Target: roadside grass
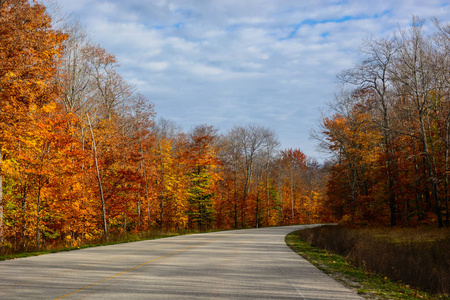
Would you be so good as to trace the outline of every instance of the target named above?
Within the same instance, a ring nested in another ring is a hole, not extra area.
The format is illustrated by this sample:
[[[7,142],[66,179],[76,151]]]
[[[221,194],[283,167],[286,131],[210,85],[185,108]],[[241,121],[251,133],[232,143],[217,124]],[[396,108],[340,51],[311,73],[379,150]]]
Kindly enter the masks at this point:
[[[29,248],[23,251],[16,250],[18,249],[6,248],[0,249],[0,261],[41,255],[45,254],[76,250],[94,247],[126,243],[170,237],[175,236],[193,234],[202,232],[195,230],[165,231],[163,230],[154,230],[149,232],[136,234],[130,233],[129,234],[113,235],[106,241],[100,238],[98,239],[87,241],[83,244],[75,245],[68,243],[56,245],[48,246],[42,249],[37,250],[32,248]]]
[[[321,270],[355,291],[362,297],[370,299],[450,299],[450,295],[445,293],[435,294],[429,292],[425,289],[415,287],[410,284],[383,274],[376,273],[363,264],[358,267],[358,263],[351,259],[352,252],[362,254],[356,250],[358,242],[363,243],[355,237],[358,229],[351,229],[353,240],[353,246],[345,252],[342,245],[340,247],[341,255],[316,247],[310,245],[311,241],[315,239],[311,236],[318,236],[325,231],[329,232],[320,238],[324,244],[327,238],[331,244],[339,245],[337,236],[348,229],[337,226],[326,226],[302,230],[289,234],[286,238],[286,243],[296,252]],[[405,234],[398,234],[398,232],[390,234],[387,229],[382,231],[391,238],[382,237],[381,241],[385,243],[403,244],[399,241],[405,238]],[[366,229],[359,231],[364,240],[371,239],[375,239],[376,243],[380,243],[380,236],[374,237],[374,230],[370,235]],[[384,253],[378,253],[378,251],[385,251],[385,247],[381,249],[373,243],[371,247],[372,252],[371,257],[379,257],[384,261]],[[442,234],[438,234],[439,238],[435,236],[429,239],[432,243],[441,240]],[[401,258],[405,252],[401,251],[397,253]],[[442,254],[445,256],[446,249],[442,249]],[[431,272],[424,271],[428,276]],[[400,238],[394,238],[397,234]],[[440,262],[445,266],[445,262]]]

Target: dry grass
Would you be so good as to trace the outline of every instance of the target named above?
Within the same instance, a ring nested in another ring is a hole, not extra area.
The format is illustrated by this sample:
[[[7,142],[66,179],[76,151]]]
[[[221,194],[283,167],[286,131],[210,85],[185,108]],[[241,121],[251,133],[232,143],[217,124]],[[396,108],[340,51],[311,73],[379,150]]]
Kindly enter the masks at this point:
[[[312,245],[343,255],[356,265],[404,283],[434,293],[450,293],[450,230],[433,228],[409,228],[405,229],[375,228],[350,229],[339,226],[326,226],[299,231],[299,237]]]

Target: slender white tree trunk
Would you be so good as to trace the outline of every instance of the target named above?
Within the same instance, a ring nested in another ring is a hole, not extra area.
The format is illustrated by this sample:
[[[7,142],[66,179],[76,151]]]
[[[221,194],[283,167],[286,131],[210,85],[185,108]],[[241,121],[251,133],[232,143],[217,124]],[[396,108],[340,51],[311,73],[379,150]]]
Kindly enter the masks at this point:
[[[97,176],[102,206],[102,215],[105,238],[108,240],[108,230],[106,214],[106,205],[104,197],[103,189],[101,179],[99,168],[97,153],[95,138],[92,128],[92,125],[88,114],[86,114],[90,131],[92,139],[93,148],[94,154],[94,158]]]

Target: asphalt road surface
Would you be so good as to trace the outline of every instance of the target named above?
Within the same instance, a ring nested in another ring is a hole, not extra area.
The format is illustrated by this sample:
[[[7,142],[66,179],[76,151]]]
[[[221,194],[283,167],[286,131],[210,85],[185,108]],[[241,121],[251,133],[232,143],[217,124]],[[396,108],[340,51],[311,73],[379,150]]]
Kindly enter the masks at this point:
[[[162,239],[100,247],[12,260],[0,262],[0,299],[204,299],[362,299],[317,269],[286,246],[284,239],[286,234],[305,227],[299,226],[289,226],[211,233],[173,237]]]

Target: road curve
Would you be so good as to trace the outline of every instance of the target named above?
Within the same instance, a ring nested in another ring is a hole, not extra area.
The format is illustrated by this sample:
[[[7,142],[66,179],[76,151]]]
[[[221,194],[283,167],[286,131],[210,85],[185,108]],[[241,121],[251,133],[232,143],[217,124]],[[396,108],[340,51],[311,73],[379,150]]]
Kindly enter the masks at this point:
[[[317,269],[286,246],[284,239],[287,234],[305,226],[288,226],[190,235],[86,249],[12,260],[0,262],[0,299],[343,299],[362,299]]]

